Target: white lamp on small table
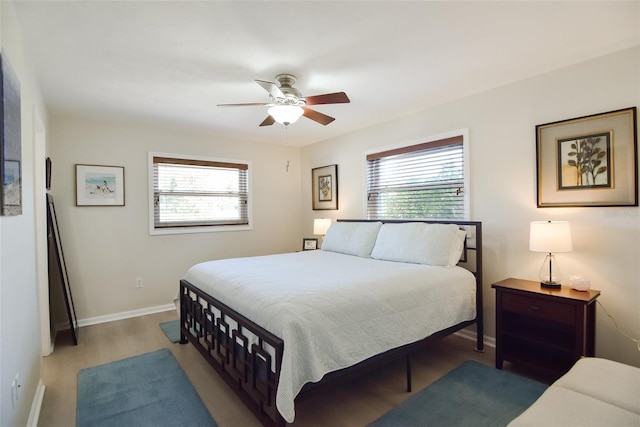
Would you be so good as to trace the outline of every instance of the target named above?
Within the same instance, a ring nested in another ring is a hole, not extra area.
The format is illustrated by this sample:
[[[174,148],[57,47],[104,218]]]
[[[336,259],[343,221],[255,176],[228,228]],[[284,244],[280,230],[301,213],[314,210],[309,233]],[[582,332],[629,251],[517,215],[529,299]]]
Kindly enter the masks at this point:
[[[561,288],[562,275],[553,253],[564,252],[571,252],[573,249],[569,222],[565,221],[535,221],[530,223],[530,251],[539,252],[543,252],[547,254],[539,273],[541,286],[545,288]]]

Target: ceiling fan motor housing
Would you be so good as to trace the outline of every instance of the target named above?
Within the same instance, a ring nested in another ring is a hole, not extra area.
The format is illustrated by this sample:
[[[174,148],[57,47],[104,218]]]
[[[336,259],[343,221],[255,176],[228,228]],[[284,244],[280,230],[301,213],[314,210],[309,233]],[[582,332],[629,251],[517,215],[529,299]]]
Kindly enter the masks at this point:
[[[287,105],[301,106],[305,105],[305,101],[302,97],[302,93],[297,89],[292,86],[296,83],[296,77],[290,74],[280,74],[275,77],[275,79],[281,92],[285,95],[284,99],[277,97],[273,97],[274,103],[282,105],[282,104]]]
[[[296,84],[296,80],[297,80],[295,76],[290,74],[280,74],[275,77],[275,79],[280,87],[291,87]]]

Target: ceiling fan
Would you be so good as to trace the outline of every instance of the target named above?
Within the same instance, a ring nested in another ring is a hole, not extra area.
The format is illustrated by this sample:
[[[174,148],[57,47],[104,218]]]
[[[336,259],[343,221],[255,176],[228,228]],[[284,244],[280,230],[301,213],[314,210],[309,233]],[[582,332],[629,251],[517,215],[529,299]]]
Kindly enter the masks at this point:
[[[254,106],[269,106],[268,115],[259,126],[269,126],[277,122],[282,124],[286,127],[295,122],[302,116],[304,116],[314,121],[323,125],[327,125],[336,119],[307,107],[311,105],[347,103],[351,102],[344,92],[339,92],[327,94],[303,97],[301,92],[297,89],[293,87],[296,81],[296,77],[290,74],[280,74],[275,77],[275,82],[271,82],[257,79],[255,81],[269,93],[269,102],[261,103],[218,104],[219,107]]]

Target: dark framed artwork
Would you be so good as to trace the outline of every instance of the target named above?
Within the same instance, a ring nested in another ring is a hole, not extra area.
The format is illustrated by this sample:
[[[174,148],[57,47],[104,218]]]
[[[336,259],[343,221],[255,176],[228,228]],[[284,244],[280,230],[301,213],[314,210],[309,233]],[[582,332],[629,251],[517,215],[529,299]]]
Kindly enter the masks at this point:
[[[638,206],[637,128],[636,107],[624,109],[545,124],[536,126],[537,198],[537,207],[581,207]]]
[[[312,169],[312,206],[313,210],[338,210],[338,175],[337,166],[336,164]]]
[[[316,238],[303,238],[303,244],[302,249],[303,251],[310,250],[314,250],[318,249],[318,239]]]
[[[116,166],[105,166],[76,164],[76,206],[125,206],[124,181],[124,167]]]
[[[51,160],[48,156],[45,160],[45,185],[47,190],[51,190],[51,180],[52,166],[52,162]]]
[[[5,55],[0,55],[0,62],[0,145],[0,175],[2,179],[2,191],[0,195],[0,213],[7,216],[22,215],[22,183],[21,178],[22,174],[21,141],[21,104],[20,83]]]

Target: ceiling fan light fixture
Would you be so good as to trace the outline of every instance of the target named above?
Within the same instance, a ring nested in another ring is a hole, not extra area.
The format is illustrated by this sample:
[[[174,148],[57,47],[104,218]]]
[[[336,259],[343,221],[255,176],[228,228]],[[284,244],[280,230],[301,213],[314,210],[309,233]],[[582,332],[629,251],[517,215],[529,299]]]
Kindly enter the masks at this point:
[[[275,121],[286,126],[296,122],[299,118],[303,115],[304,111],[302,107],[291,105],[277,105],[268,109],[269,116],[272,116]]]

